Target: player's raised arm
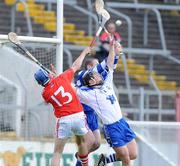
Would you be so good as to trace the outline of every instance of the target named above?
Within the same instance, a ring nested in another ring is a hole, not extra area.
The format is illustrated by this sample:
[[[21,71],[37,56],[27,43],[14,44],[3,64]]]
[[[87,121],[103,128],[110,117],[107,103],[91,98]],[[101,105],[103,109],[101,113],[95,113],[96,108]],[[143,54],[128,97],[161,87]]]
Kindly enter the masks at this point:
[[[114,71],[116,69],[120,56],[123,55],[122,49],[123,47],[121,45],[118,41],[116,41],[115,46],[115,51],[116,55],[114,61]]]
[[[116,55],[120,56],[121,55],[123,54],[122,47],[120,43],[116,41],[115,44],[115,51]]]
[[[109,69],[109,70],[113,70],[114,68],[114,64],[115,50],[115,43],[114,39],[111,39],[110,43],[110,47],[109,54],[107,60],[107,65]]]
[[[86,47],[81,53],[79,57],[75,60],[71,67],[74,71],[75,72],[80,69],[81,66],[84,59],[87,54],[91,52],[91,48],[90,47]]]

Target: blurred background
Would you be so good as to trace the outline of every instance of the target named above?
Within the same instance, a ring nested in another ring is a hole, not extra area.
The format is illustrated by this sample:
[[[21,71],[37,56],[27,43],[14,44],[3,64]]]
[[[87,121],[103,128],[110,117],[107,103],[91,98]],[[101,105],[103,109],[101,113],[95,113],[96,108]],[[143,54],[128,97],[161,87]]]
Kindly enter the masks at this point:
[[[22,51],[7,41],[7,34],[12,31],[19,35],[21,40],[29,51],[44,65],[50,69],[50,64],[53,64],[59,72],[68,68],[84,48],[89,45],[98,27],[98,21],[94,7],[94,0],[51,0],[0,0],[0,165],[5,165],[6,152],[15,158],[21,157],[21,161],[14,166],[32,166],[39,166],[44,165],[48,166],[53,150],[53,143],[55,120],[53,114],[52,107],[45,104],[42,99],[41,94],[42,89],[34,82],[33,73],[39,67],[28,58],[24,56]],[[119,34],[125,56],[120,57],[114,76],[114,87],[121,106],[122,112],[138,135],[139,157],[133,164],[136,166],[180,166],[180,91],[180,48],[180,0],[105,0],[105,7],[111,15],[111,21],[115,23],[119,19],[122,24],[115,24],[116,30]],[[73,138],[65,149],[63,157],[62,165],[66,166],[75,165],[74,153],[76,149]],[[93,165],[98,154],[104,152],[108,153],[109,149],[104,140],[102,140],[102,145],[100,149],[92,155],[91,165]],[[102,52],[103,41],[99,40],[94,48],[94,56],[101,58]],[[21,153],[17,150],[21,147]],[[119,165],[118,162],[113,165]]]

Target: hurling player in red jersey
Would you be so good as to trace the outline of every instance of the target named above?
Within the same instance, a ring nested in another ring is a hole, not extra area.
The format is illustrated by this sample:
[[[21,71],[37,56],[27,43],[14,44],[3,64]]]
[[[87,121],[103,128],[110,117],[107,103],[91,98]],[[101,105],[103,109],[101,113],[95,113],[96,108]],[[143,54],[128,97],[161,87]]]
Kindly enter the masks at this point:
[[[39,69],[34,75],[35,79],[40,85],[44,87],[42,95],[45,101],[53,106],[54,110],[54,114],[57,119],[56,130],[57,128],[57,137],[55,141],[54,153],[51,162],[51,166],[60,166],[60,154],[62,154],[64,146],[67,141],[73,134],[76,135],[76,140],[78,147],[78,156],[83,166],[88,166],[88,153],[87,144],[85,140],[85,137],[88,131],[87,124],[86,126],[86,121],[82,106],[77,96],[75,91],[71,85],[71,82],[74,76],[74,73],[80,68],[85,57],[91,51],[90,47],[87,47],[74,62],[70,68],[58,76],[56,77],[52,77],[45,71],[43,69]]]

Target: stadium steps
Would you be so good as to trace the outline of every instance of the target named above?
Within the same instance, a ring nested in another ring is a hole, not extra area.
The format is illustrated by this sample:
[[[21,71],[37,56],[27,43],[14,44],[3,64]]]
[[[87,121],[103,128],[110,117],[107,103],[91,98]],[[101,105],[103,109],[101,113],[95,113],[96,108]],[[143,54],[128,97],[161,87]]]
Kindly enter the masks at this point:
[[[168,81],[166,77],[167,76],[162,75],[158,75],[154,70],[151,74],[146,68],[147,67],[141,64],[139,64],[133,59],[127,59],[128,72],[130,77],[132,77],[138,81],[140,83],[147,84],[151,83],[149,81],[149,76],[151,75],[154,79],[155,80],[158,87],[162,90],[176,90],[178,89],[175,81]],[[124,72],[124,66],[121,58],[118,63],[117,70]]]
[[[127,14],[134,20],[133,25],[133,47],[142,48],[146,48],[161,49],[160,39],[159,34],[157,27],[157,22],[153,14],[150,14],[149,21],[150,21],[149,26],[149,41],[147,46],[143,46],[143,38],[142,34],[143,30],[142,31],[143,23],[143,14],[139,14],[143,11],[133,11],[127,10],[123,12]],[[172,52],[172,56],[180,55],[179,54],[180,52],[178,46],[177,48],[179,41],[179,37],[178,33],[180,32],[179,28],[175,28],[176,26],[180,27],[178,23],[177,24],[178,18],[172,16],[176,21],[177,19],[176,23],[171,17],[170,19],[170,15],[166,15],[162,15],[164,29],[165,31],[165,35],[168,49]],[[155,56],[154,61],[154,70],[160,75],[165,75],[169,81],[176,81],[177,85],[180,86],[180,79],[178,75],[180,71],[180,69],[179,65],[167,59],[160,56]],[[147,58],[143,58],[143,56],[139,57],[138,55],[132,55],[136,60],[139,63],[144,65],[148,67],[149,65],[149,56],[144,56]],[[168,33],[169,30],[172,33]]]
[[[53,11],[49,11],[45,10],[45,5],[40,4],[36,4],[33,0],[31,0],[27,2],[27,3],[29,10],[29,14],[35,23],[43,25],[44,29],[45,30],[49,32],[54,33],[56,32],[56,13]],[[64,23],[64,29],[65,33],[64,34],[64,38],[65,42],[72,43],[80,45],[86,45],[90,43],[92,39],[93,38],[89,36],[85,36],[85,32],[81,30],[76,30],[76,28],[75,24],[69,23]],[[22,3],[18,3],[17,6],[17,11],[20,12],[24,12],[24,5],[23,7]],[[7,3],[5,4],[13,4],[11,3],[5,2]],[[71,38],[69,37],[70,35],[71,37]],[[7,1],[9,0],[5,0]]]
[[[11,30],[11,6],[4,3],[4,1],[0,1],[0,25],[1,23],[0,29],[0,33],[2,34],[6,34],[10,32]],[[19,34],[17,35],[24,35],[24,36],[28,35],[28,32],[26,19],[23,15],[22,13],[16,12],[15,18],[16,16],[15,27],[15,32]],[[41,36],[41,34],[46,34],[47,36],[54,36],[54,33],[53,35],[49,32],[46,32],[44,31],[42,26],[36,24],[32,21],[33,32],[35,36]]]
[[[42,28],[50,34],[54,34],[56,30],[56,21],[55,12],[47,11],[45,10],[45,6],[41,4],[37,4],[32,0],[31,0],[27,2],[29,9],[29,13],[34,23],[42,25],[45,28]],[[89,45],[90,41],[91,43],[92,38],[91,36],[87,36],[85,35],[85,31],[81,30],[76,30],[76,28],[75,24],[69,23],[64,23],[64,38],[65,42],[81,45]],[[17,7],[17,11],[22,12],[24,12],[24,6],[20,3],[18,3]],[[6,0],[5,3],[9,5],[12,5],[13,3],[14,2],[10,0]],[[34,27],[33,25],[33,29],[34,31]],[[71,38],[69,37],[70,35],[71,37]],[[65,40],[68,39],[68,41]],[[75,41],[77,42],[74,42]]]
[[[13,5],[16,1],[17,0],[4,0],[7,5]]]

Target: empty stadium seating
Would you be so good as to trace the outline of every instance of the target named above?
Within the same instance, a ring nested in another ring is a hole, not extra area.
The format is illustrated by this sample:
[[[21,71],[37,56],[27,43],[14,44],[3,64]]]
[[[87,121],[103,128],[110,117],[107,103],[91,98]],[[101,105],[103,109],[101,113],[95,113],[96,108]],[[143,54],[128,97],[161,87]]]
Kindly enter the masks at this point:
[[[34,23],[38,24],[43,25],[44,29],[45,30],[49,32],[56,32],[56,15],[55,11],[49,11],[45,9],[45,5],[41,4],[38,4],[31,0],[29,0],[27,3],[28,8],[30,17],[33,19]],[[64,22],[64,38],[65,42],[72,43],[80,45],[87,45],[92,39],[92,37],[85,36],[85,32],[82,30],[76,30],[76,25],[71,23],[68,23]],[[17,5],[17,11],[20,12],[25,12],[24,6],[23,4],[19,2]],[[7,4],[9,4],[8,2]]]

